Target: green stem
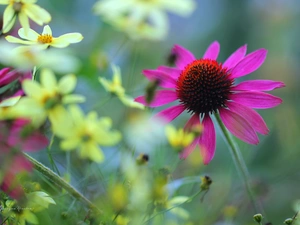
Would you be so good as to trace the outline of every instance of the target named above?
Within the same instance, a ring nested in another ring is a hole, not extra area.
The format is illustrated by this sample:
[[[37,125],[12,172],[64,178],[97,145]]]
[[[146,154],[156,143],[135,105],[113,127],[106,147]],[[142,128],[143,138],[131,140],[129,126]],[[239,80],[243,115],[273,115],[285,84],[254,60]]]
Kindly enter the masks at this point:
[[[52,134],[50,141],[50,143],[48,147],[47,148],[47,152],[50,163],[52,167],[52,170],[56,170],[55,171],[60,177],[60,174],[58,169],[55,163],[51,153],[51,149],[54,139],[54,134]]]
[[[155,217],[159,215],[167,212],[184,204],[190,202],[201,193],[202,193],[203,189],[200,190],[190,197],[185,201],[176,205],[173,206],[164,210],[162,210],[151,216],[145,221],[142,223],[144,224],[148,222],[154,218]]]
[[[26,158],[33,164],[35,169],[41,173],[52,182],[55,186],[59,188],[63,188],[72,196],[88,206],[90,209],[100,214],[102,213],[102,211],[96,207],[93,203],[86,198],[80,193],[72,186],[55,173],[51,170],[27,154],[25,153],[23,153]]]
[[[262,206],[260,202],[257,201],[251,187],[249,180],[249,173],[246,165],[242,155],[236,143],[233,139],[231,135],[226,128],[221,120],[221,119],[218,113],[216,113],[215,116],[224,136],[224,138],[227,143],[234,162],[239,173],[243,181],[254,209],[256,213],[260,213],[264,215],[264,211]]]

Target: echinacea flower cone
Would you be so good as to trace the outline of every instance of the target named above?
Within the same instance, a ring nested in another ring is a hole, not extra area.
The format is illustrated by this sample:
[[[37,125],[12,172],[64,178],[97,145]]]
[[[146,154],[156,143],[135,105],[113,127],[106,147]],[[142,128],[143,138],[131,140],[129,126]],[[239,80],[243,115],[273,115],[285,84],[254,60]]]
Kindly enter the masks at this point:
[[[191,117],[184,127],[185,130],[190,130],[201,123],[203,127],[203,133],[195,138],[191,144],[184,149],[180,156],[182,158],[186,158],[193,150],[198,143],[200,145],[200,149],[204,164],[208,164],[214,156],[216,145],[216,135],[214,126],[211,116],[214,113],[219,113],[222,121],[228,130],[234,135],[245,142],[251,144],[259,144],[257,133],[266,135],[269,131],[263,119],[254,109],[263,109],[275,107],[281,103],[282,99],[264,92],[285,86],[283,82],[268,80],[258,80],[244,81],[235,85],[235,79],[250,74],[259,68],[263,63],[267,54],[267,50],[263,49],[259,49],[251,53],[246,55],[247,46],[245,45],[236,50],[223,64],[218,62],[217,58],[219,54],[220,45],[216,40],[208,48],[202,58],[198,59],[189,51],[179,45],[175,45],[172,52],[176,57],[175,64],[175,68],[164,66],[160,66],[154,70],[144,70],[143,73],[149,81],[159,81],[159,85],[168,90],[161,90],[157,91],[152,102],[148,105],[145,96],[139,96],[134,100],[138,102],[150,107],[158,107],[179,100],[178,104],[161,111],[156,116],[164,118],[165,122],[170,122],[180,115],[182,112],[187,111],[191,113]]]

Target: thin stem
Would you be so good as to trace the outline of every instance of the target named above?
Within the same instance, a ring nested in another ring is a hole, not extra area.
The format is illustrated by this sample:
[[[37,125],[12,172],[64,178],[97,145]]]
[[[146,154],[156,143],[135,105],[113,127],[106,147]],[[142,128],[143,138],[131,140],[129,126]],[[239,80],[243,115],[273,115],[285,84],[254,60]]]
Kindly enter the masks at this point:
[[[151,220],[155,217],[159,215],[167,212],[172,210],[173,209],[178,207],[186,203],[190,202],[201,193],[202,193],[203,189],[200,190],[193,195],[191,196],[185,201],[181,203],[176,204],[178,205],[173,205],[173,206],[164,210],[162,210],[151,216],[145,221],[144,221],[143,225],[144,224]]]
[[[114,96],[112,93],[109,97],[100,102],[99,102],[92,107],[91,110],[96,110],[96,109],[101,107],[113,98]]]
[[[10,218],[8,217],[6,218],[5,219],[1,224],[2,225],[6,224],[4,223]]]
[[[51,153],[51,149],[54,139],[54,134],[52,134],[50,141],[50,143],[48,147],[47,148],[47,152],[50,163],[52,167],[52,170],[56,170],[55,171],[60,177],[60,174],[58,169],[55,163]]]
[[[264,211],[262,206],[260,202],[256,200],[255,196],[252,190],[249,180],[249,173],[246,165],[242,155],[236,143],[233,139],[231,135],[226,128],[221,120],[221,119],[218,113],[216,113],[215,116],[218,123],[224,136],[224,138],[227,143],[234,162],[239,173],[243,181],[254,209],[256,213],[259,213],[264,214]]]
[[[71,195],[88,206],[91,210],[95,210],[97,213],[102,214],[102,211],[96,207],[93,203],[86,198],[80,193],[72,186],[55,173],[51,170],[27,154],[25,153],[23,153],[26,158],[34,165],[34,168],[44,175],[49,180],[57,187],[59,188],[63,188]]]

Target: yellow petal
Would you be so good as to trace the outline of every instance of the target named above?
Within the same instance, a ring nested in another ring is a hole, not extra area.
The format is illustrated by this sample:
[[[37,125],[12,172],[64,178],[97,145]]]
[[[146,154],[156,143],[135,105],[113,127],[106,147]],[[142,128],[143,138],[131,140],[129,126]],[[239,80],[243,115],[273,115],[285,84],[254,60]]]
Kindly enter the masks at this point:
[[[105,89],[105,90],[110,92],[111,90],[111,86],[112,86],[111,82],[106,79],[102,77],[99,77],[98,79],[101,84],[102,84]]]
[[[176,138],[177,134],[176,128],[171,125],[167,125],[165,129],[165,132],[167,137],[170,143],[171,142],[172,142],[173,139]]]
[[[63,104],[69,104],[80,103],[85,102],[86,99],[84,98],[86,97],[78,94],[71,94],[69,95],[63,96],[62,101]]]
[[[51,70],[47,69],[43,69],[41,72],[41,83],[43,87],[47,89],[47,90],[51,92],[55,92],[57,88],[57,82],[56,78],[54,74]]]
[[[0,103],[0,107],[14,106],[12,105],[14,105],[20,100],[21,96],[14,96],[16,97],[12,97],[4,100]]]
[[[97,112],[93,111],[90,111],[87,115],[87,119],[89,122],[96,123],[97,121],[97,116],[98,118]]]
[[[104,155],[102,151],[95,142],[90,141],[90,142],[87,143],[81,146],[80,151],[80,156],[83,158],[89,158],[91,160],[99,163],[103,161],[104,159]]]
[[[28,16],[28,17],[41,26],[45,23],[49,23],[51,20],[51,15],[44,9],[35,4],[29,4],[31,5],[26,5],[25,9],[24,7],[24,11]]]
[[[5,37],[6,40],[11,43],[28,44],[35,44],[35,42],[23,40],[15,37],[13,36],[8,35],[8,36]]]
[[[76,105],[70,105],[69,107],[69,111],[72,117],[73,121],[81,123],[84,119],[84,115],[81,109]]]
[[[55,39],[56,42],[63,42],[72,43],[76,43],[80,42],[83,38],[82,34],[78,33],[69,33],[62,35],[56,38]]]
[[[44,26],[42,34],[45,35],[43,34],[48,34],[52,36],[52,31],[49,25],[45,25],[47,26]]]
[[[17,0],[22,2],[25,3],[31,3],[32,4],[37,2],[37,0]]]
[[[99,119],[98,122],[98,126],[102,128],[103,129],[107,129],[107,130],[111,128],[112,124],[112,119],[108,117],[103,117]]]
[[[31,40],[29,41],[34,41],[36,43],[38,39],[39,35],[38,33],[33,30],[29,28],[26,34],[25,33],[24,28],[20,28],[18,32],[19,36],[24,39]]]
[[[117,144],[121,139],[121,133],[117,131],[112,131],[102,130],[100,129],[102,128],[98,129],[96,133],[94,134],[97,141],[100,145],[107,146],[111,146]]]
[[[27,35],[30,29],[29,21],[27,16],[22,10],[20,13],[19,11],[18,18],[19,16],[19,21],[21,25],[24,29],[25,36],[26,35]]]
[[[59,81],[58,86],[60,93],[65,94],[67,94],[73,91],[75,88],[77,81],[77,79],[75,75],[73,74],[68,74],[70,75],[66,75],[62,77]]]
[[[14,26],[16,18],[15,13],[15,12],[12,5],[8,5],[5,10],[3,16],[3,33],[6,33],[11,30],[12,27]]]
[[[175,13],[180,15],[182,16],[186,16],[192,13],[193,11],[196,7],[195,2],[192,0],[183,0],[185,1],[179,0],[165,0],[161,2],[162,6],[163,7],[168,10]]]
[[[80,138],[76,137],[74,138],[75,137],[71,137],[73,138],[65,139],[64,140],[60,142],[60,145],[61,149],[66,150],[71,150],[76,149],[80,144],[80,140],[81,142]]]
[[[34,214],[27,209],[25,212],[23,212],[24,219],[29,222],[33,224],[38,224],[38,220],[35,214]]]
[[[46,119],[47,114],[42,105],[34,99],[29,97],[22,97],[16,105],[11,109],[11,113],[17,117],[22,117],[29,118],[31,119],[33,124],[35,127],[39,127]]]
[[[119,98],[123,104],[127,106],[132,108],[145,109],[145,106],[140,103],[134,101],[134,99],[128,96],[124,95],[125,96],[119,96]]]
[[[116,66],[114,64],[112,65],[113,75],[113,84],[121,86],[122,85],[121,76],[120,68]]]
[[[43,91],[40,85],[40,84],[35,81],[29,80],[24,80],[22,83],[22,85],[23,89],[27,96],[29,96],[35,98],[39,98],[39,97]]]
[[[10,3],[10,0],[0,0],[0,4],[6,5]]]
[[[70,131],[72,131],[74,126],[73,122],[68,111],[63,107],[60,105],[59,105],[49,112],[49,120],[51,121],[52,129],[55,134],[60,137],[66,137],[70,136]]]
[[[80,42],[83,38],[83,36],[79,33],[67,33],[69,34],[62,35],[56,38],[53,38],[52,41],[51,46],[59,48],[63,48],[66,47],[72,43],[76,43]]]

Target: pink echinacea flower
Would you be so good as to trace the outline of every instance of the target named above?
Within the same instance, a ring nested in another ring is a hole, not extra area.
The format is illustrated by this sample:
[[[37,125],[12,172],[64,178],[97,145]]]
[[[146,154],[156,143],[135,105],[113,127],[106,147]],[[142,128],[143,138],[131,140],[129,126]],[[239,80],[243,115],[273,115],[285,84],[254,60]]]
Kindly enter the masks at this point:
[[[23,190],[19,183],[18,179],[18,175],[24,172],[30,172],[32,169],[32,164],[25,157],[21,152],[34,152],[42,149],[48,146],[49,141],[45,135],[41,131],[37,129],[32,126],[30,120],[26,119],[19,118],[12,121],[0,121],[0,168],[3,172],[4,175],[2,180],[0,180],[0,189],[13,198],[19,199],[23,194]]]
[[[259,49],[246,55],[247,46],[245,45],[236,50],[223,64],[216,61],[220,50],[220,45],[216,40],[207,49],[202,58],[198,59],[188,50],[178,45],[173,46],[172,52],[176,57],[175,64],[175,68],[164,66],[160,66],[154,70],[144,70],[143,73],[149,81],[159,81],[159,86],[168,89],[157,91],[152,102],[148,105],[145,96],[139,96],[134,100],[138,102],[150,107],[158,107],[179,100],[178,104],[161,111],[156,116],[164,118],[165,122],[170,122],[180,115],[182,112],[187,111],[191,113],[191,117],[183,129],[188,130],[201,123],[204,131],[200,136],[196,137],[192,143],[184,149],[180,155],[181,158],[185,158],[192,152],[198,143],[199,145],[204,164],[208,164],[214,156],[216,147],[216,135],[214,125],[211,118],[211,114],[219,113],[221,120],[229,131],[235,136],[247,143],[252,144],[258,144],[259,140],[257,134],[258,133],[266,135],[269,131],[265,122],[261,116],[254,109],[263,109],[275,107],[281,103],[282,99],[264,92],[285,86],[283,82],[268,80],[256,80],[244,81],[235,85],[235,79],[250,74],[259,68],[265,60],[268,51],[264,49]]]
[[[19,71],[15,69],[9,68],[4,68],[0,70],[0,88],[7,86],[14,82],[16,82],[15,83],[3,92],[0,93],[0,102],[11,97],[22,96],[24,95],[24,91],[22,89],[21,83],[26,79],[32,79],[32,73],[29,71],[25,72]]]

